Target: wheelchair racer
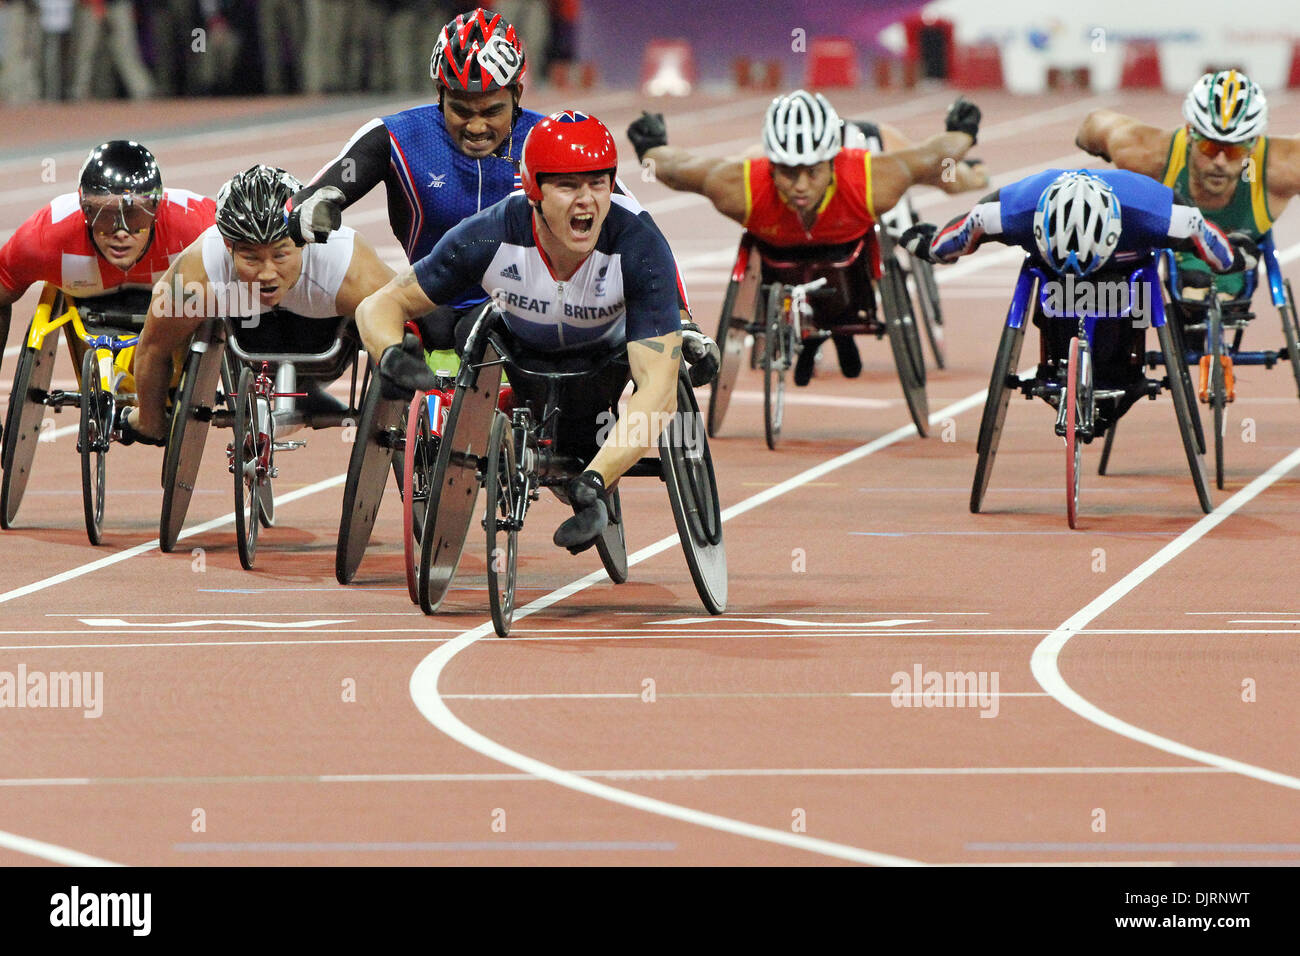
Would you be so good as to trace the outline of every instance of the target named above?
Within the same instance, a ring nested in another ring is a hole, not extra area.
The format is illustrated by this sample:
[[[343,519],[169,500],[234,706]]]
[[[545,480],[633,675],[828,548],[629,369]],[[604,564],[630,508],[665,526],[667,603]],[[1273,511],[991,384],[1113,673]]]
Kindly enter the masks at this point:
[[[80,171],[77,192],[60,195],[29,217],[0,249],[0,353],[6,344],[13,304],[35,283],[48,282],[77,299],[102,299],[128,290],[147,291],[167,269],[171,261],[214,222],[215,202],[188,190],[163,187],[161,174],[153,154],[143,144],[116,139],[93,148]],[[69,343],[79,359],[82,343]]]
[[[641,162],[651,164],[656,178],[672,189],[704,194],[722,214],[740,223],[765,245],[782,251],[852,244],[871,231],[878,216],[892,208],[911,185],[922,183],[942,184],[946,168],[965,154],[975,142],[981,114],[975,105],[959,98],[947,112],[946,131],[912,148],[872,156],[865,149],[844,147],[844,124],[824,96],[800,90],[775,98],[766,112],[763,129],[764,158],[704,158],[668,144],[663,115],[645,113],[630,125],[627,134]],[[844,373],[851,378],[861,372],[861,361],[851,336],[834,337]],[[812,374],[817,348],[803,348],[793,374],[796,385],[806,385]]]
[[[986,196],[969,212],[953,220],[941,230],[927,222],[909,228],[900,241],[910,254],[932,262],[950,263],[990,240],[1022,247],[1049,275],[1072,276],[1090,283],[1125,282],[1139,259],[1157,249],[1170,248],[1194,255],[1217,273],[1254,267],[1258,253],[1252,240],[1242,233],[1227,234],[1173,190],[1145,176],[1122,170],[1068,170],[1051,169],[1012,183]],[[1119,385],[1142,374],[1142,358],[1131,350],[1134,322],[1098,323],[1092,344],[1099,383],[1114,377]],[[1077,327],[1074,321],[1049,320],[1038,305],[1033,320],[1047,340],[1050,360],[1062,361]],[[1160,295],[1159,290],[1146,289],[1145,295]],[[1064,314],[1075,312],[1071,304]]]
[[[1242,232],[1258,242],[1295,195],[1300,194],[1300,137],[1267,137],[1268,104],[1259,86],[1239,71],[1227,70],[1203,75],[1193,86],[1183,103],[1184,126],[1165,131],[1111,110],[1095,110],[1088,114],[1077,131],[1076,144],[1083,150],[1125,169],[1146,175],[1188,196],[1208,220],[1227,232]],[[1204,298],[1211,284],[1222,300],[1242,297],[1246,278],[1240,273],[1209,277],[1206,264],[1186,252],[1177,252],[1180,280],[1186,286],[1178,293],[1187,300]]]
[[[284,171],[258,164],[224,183],[216,199],[215,222],[178,257],[156,285],[134,359],[139,406],[118,419],[125,436],[148,444],[165,445],[167,421],[166,402],[173,353],[184,346],[206,318],[256,316],[256,323],[249,323],[258,351],[304,352],[303,340],[319,340],[324,329],[333,336],[335,324],[314,322],[352,314],[362,300],[394,276],[366,240],[349,227],[341,227],[328,244],[298,247],[290,237],[283,213],[284,204],[303,184]],[[303,384],[309,396],[306,404],[343,406],[323,394],[324,382],[309,380]]]
[[[591,363],[594,375],[561,392],[558,451],[582,459],[586,469],[564,489],[575,514],[556,529],[554,543],[575,553],[590,547],[608,522],[607,490],[654,445],[663,424],[676,411],[676,388],[684,344],[678,308],[675,261],[663,235],[648,220],[648,215],[625,197],[612,192],[618,151],[609,130],[595,117],[571,110],[553,114],[534,127],[523,147],[523,190],[453,228],[431,252],[358,307],[357,324],[372,355],[380,356],[380,377],[390,388],[409,391],[434,387],[428,366],[401,348],[404,324],[475,287],[491,288],[506,333],[520,348],[535,355]],[[625,351],[635,389],[624,413],[611,428],[598,426],[601,415],[616,407],[628,378],[629,368],[600,361],[612,352]],[[517,397],[535,404],[539,389],[524,376],[511,378]],[[457,335],[461,349],[469,329],[461,322]]]

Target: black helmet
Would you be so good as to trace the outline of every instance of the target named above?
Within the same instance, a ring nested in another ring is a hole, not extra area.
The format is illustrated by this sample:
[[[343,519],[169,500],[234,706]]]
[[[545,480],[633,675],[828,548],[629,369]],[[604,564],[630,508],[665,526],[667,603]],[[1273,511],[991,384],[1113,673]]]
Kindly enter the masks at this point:
[[[221,187],[216,199],[216,224],[221,235],[230,242],[240,242],[258,245],[273,243],[289,236],[284,207],[295,193],[303,189],[303,184],[284,170],[259,164],[235,176]]]
[[[133,141],[115,140],[101,144],[91,151],[80,172],[78,194],[82,210],[91,229],[107,232],[122,228],[132,232],[143,231],[151,226],[163,193],[162,180],[154,155],[142,145]]]

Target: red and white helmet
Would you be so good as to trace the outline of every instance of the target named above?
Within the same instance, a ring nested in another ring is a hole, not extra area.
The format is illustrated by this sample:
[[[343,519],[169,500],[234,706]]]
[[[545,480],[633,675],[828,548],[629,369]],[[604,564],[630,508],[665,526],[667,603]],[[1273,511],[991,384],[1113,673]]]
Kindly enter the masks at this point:
[[[431,56],[430,75],[440,89],[472,93],[489,92],[513,86],[522,91],[526,65],[523,46],[515,28],[500,15],[481,8],[460,14],[442,28]]]
[[[589,114],[571,110],[551,114],[533,127],[524,143],[522,155],[521,177],[525,194],[529,200],[539,201],[542,197],[538,176],[548,174],[609,171],[612,177],[616,171],[618,160],[616,143],[608,128],[600,120]]]

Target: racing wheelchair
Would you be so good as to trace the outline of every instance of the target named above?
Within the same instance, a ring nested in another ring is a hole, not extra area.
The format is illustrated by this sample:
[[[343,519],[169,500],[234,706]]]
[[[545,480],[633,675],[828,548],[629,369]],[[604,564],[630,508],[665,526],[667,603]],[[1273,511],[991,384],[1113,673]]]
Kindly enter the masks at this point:
[[[339,318],[328,341],[315,351],[292,352],[259,350],[255,344],[241,342],[239,320],[208,320],[193,338],[179,381],[164,455],[160,547],[165,553],[173,550],[183,527],[210,425],[232,428],[233,436],[225,452],[234,487],[236,537],[241,565],[248,570],[254,566],[259,528],[271,528],[276,520],[273,480],[279,474],[274,453],[304,447],[305,441],[287,437],[298,430],[340,427],[356,430],[349,462],[336,558],[336,575],[346,584],[355,573],[368,542],[400,432],[401,403],[381,399],[372,364],[366,356],[350,318]],[[303,410],[297,400],[305,396],[297,390],[299,377],[329,382],[350,373],[348,408],[342,411]]]
[[[1212,508],[1203,454],[1195,429],[1197,413],[1185,363],[1165,314],[1154,251],[1133,264],[1086,280],[1096,288],[1123,290],[1121,294],[1094,297],[1108,307],[1062,313],[1052,292],[1067,284],[1026,257],[1019,274],[995,360],[977,442],[978,460],[970,497],[970,511],[980,513],[988,486],[1011,394],[1018,391],[1028,399],[1040,397],[1056,410],[1055,432],[1065,443],[1066,512],[1069,528],[1077,528],[1082,446],[1113,432],[1116,423],[1140,397],[1155,399],[1163,389],[1170,392],[1186,457],[1201,510],[1208,514]],[[1032,307],[1040,324],[1040,361],[1034,373],[1023,376],[1017,371],[1025,328]],[[1146,377],[1145,329],[1156,329],[1167,374],[1158,380]],[[1105,356],[1093,362],[1100,346]]]
[[[743,236],[724,299],[717,339],[721,352],[721,367],[711,389],[708,414],[708,435],[715,438],[727,413],[748,338],[752,336],[754,351],[762,350],[755,364],[764,375],[764,421],[767,446],[774,450],[779,443],[783,418],[786,374],[794,367],[806,341],[827,339],[833,334],[888,336],[907,406],[918,433],[924,438],[928,429],[925,360],[905,274],[895,253],[893,239],[877,224],[874,231],[847,245],[783,249],[769,247],[747,232]]]
[[[97,546],[102,540],[107,480],[107,457],[115,432],[118,407],[136,404],[135,385],[130,369],[132,354],[149,307],[149,290],[128,290],[78,301],[46,283],[21,348],[5,424],[0,491],[0,527],[12,527],[28,483],[38,445],[41,441],[45,409],[61,412],[64,407],[80,408],[77,447],[81,460],[83,512],[88,539]],[[78,374],[79,388],[76,392],[51,388],[60,329],[65,336]],[[85,345],[79,356],[78,342]]]
[[[421,453],[406,445],[414,465],[404,506],[417,512],[405,522],[419,540],[419,560],[414,570],[415,598],[426,614],[435,613],[444,600],[464,550],[482,488],[487,492],[482,524],[485,535],[489,602],[495,633],[508,637],[515,607],[518,539],[530,506],[547,487],[564,500],[563,488],[586,467],[582,460],[562,453],[558,442],[561,386],[612,372],[626,380],[626,349],[617,349],[597,360],[537,354],[517,345],[506,332],[495,309],[486,308],[470,332],[452,398],[437,441],[427,441]],[[683,369],[677,384],[678,410],[659,438],[659,457],[643,457],[623,477],[656,476],[666,484],[678,533],[694,585],[708,612],[722,614],[727,602],[727,573],[720,504],[710,453],[691,386]],[[609,523],[595,543],[604,568],[615,583],[627,581],[628,571],[624,520],[617,485],[608,494]],[[501,400],[501,366],[514,386],[512,402]],[[412,414],[420,414],[421,394],[416,394]],[[523,400],[525,391],[541,399]]]
[[[1259,267],[1246,274],[1242,294],[1230,300],[1220,299],[1214,292],[1207,273],[1181,274],[1174,254],[1166,249],[1162,256],[1165,292],[1169,299],[1170,325],[1174,343],[1184,361],[1180,364],[1188,391],[1193,388],[1188,368],[1199,367],[1198,396],[1209,407],[1213,417],[1215,481],[1217,488],[1224,489],[1226,430],[1226,406],[1235,399],[1234,367],[1261,365],[1270,369],[1281,360],[1288,360],[1300,395],[1300,334],[1290,282],[1282,276],[1271,231],[1262,237],[1258,246],[1273,303],[1278,309],[1285,338],[1281,350],[1246,350],[1241,348],[1244,332],[1256,315],[1251,310],[1251,300],[1259,281]],[[1194,285],[1208,292],[1204,300],[1185,297],[1184,282],[1205,276],[1205,281]],[[1105,474],[1114,437],[1113,428],[1106,438],[1098,473]],[[1201,452],[1209,452],[1199,415],[1194,417]],[[1164,362],[1162,354],[1150,353],[1147,359],[1152,368]]]

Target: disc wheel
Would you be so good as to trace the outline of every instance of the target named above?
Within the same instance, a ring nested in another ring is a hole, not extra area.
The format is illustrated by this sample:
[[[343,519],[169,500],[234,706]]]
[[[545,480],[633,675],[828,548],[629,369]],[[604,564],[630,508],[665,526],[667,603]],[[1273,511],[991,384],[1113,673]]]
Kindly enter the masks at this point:
[[[173,550],[180,534],[193,492],[211,419],[225,352],[223,339],[209,327],[198,334],[206,337],[206,346],[189,351],[173,403],[163,464],[162,479],[163,492],[159,528],[160,550],[167,554]],[[232,405],[235,397],[233,393],[225,395],[223,404]]]
[[[764,422],[766,443],[770,450],[775,450],[780,442],[784,411],[785,387],[786,374],[792,364],[792,332],[785,309],[786,290],[783,286],[775,285],[770,289],[767,302],[765,328],[765,348],[763,364],[764,382]]]
[[[47,333],[40,349],[32,349],[25,344],[28,340],[26,336],[17,364],[4,427],[2,459],[3,477],[0,481],[0,527],[11,528],[26,488],[39,441],[45,406],[41,400],[50,387],[60,332],[55,328]]]
[[[921,340],[907,292],[906,283],[898,263],[891,259],[886,264],[881,284],[887,331],[907,406],[918,433],[922,438],[928,434],[928,402],[925,389],[926,379]]]
[[[607,525],[596,542],[596,548],[604,567],[612,582],[616,584],[626,583],[628,576],[628,568],[625,531],[625,524],[622,517],[619,490],[616,486],[608,496],[609,518]]]
[[[409,596],[412,602],[418,604],[416,577],[421,535],[423,530],[429,494],[429,486],[437,456],[437,440],[432,431],[428,397],[425,392],[416,392],[408,409],[403,459],[403,473],[401,485],[403,490],[403,522],[405,569]]]
[[[258,517],[259,480],[258,474],[260,435],[257,410],[258,398],[254,390],[255,375],[251,368],[245,367],[240,374],[236,399],[233,430],[233,468],[236,535],[240,562],[244,569],[252,569],[255,562],[259,524]]]
[[[519,492],[513,437],[508,417],[498,410],[493,422],[487,447],[484,486],[486,493],[484,528],[486,533],[488,594],[493,625],[498,636],[508,637],[515,606],[518,528],[514,524]]]
[[[1292,290],[1290,280],[1285,280],[1284,285],[1286,296],[1286,302],[1280,311],[1288,357],[1293,372],[1298,394],[1300,394],[1300,325],[1298,325],[1295,300]]]
[[[979,513],[987,490],[1011,395],[1018,382],[1016,374],[1024,337],[1024,327],[1017,328],[1007,325],[1003,330],[982,415],[977,445],[978,461],[970,498],[971,513]]]
[[[1171,309],[1165,324],[1170,328],[1171,341],[1175,351],[1173,356],[1166,355],[1165,362],[1167,373],[1171,376],[1177,375],[1182,382],[1182,391],[1191,398],[1195,409],[1196,388],[1193,382],[1187,356],[1188,351],[1181,318]],[[1204,455],[1207,449],[1207,444],[1200,416],[1196,414],[1193,418],[1193,431],[1200,454]]]
[[[708,412],[709,435],[716,435],[727,413],[733,389],[744,358],[747,334],[743,323],[733,322],[732,311],[740,290],[741,282],[731,280],[728,285],[724,300],[716,341],[721,351],[719,372],[711,385]]]
[[[1207,343],[1206,353],[1209,358],[1208,400],[1213,413],[1215,470],[1215,485],[1221,491],[1224,487],[1224,447],[1226,439],[1226,404],[1227,400],[1225,376],[1223,362],[1224,357],[1222,315],[1218,300],[1212,300],[1208,313],[1206,333]]]
[[[1079,336],[1071,339],[1069,348],[1066,391],[1065,395],[1066,497],[1068,526],[1072,529],[1077,529],[1079,480],[1081,468],[1081,443],[1078,432],[1083,413],[1081,402],[1080,382],[1082,357]]]
[[[690,384],[682,376],[678,385],[678,413],[660,436],[659,442],[662,476],[666,484],[680,541],[697,594],[710,614],[720,614],[726,609],[728,586],[725,546],[723,542],[721,512],[716,481],[706,435]]]
[[[1181,376],[1172,374],[1168,376],[1169,387],[1187,460],[1200,506],[1207,515],[1212,509],[1208,480],[1205,469],[1202,448],[1198,446],[1196,432],[1192,423],[1200,418],[1195,401],[1195,394],[1188,380]],[[1171,323],[1167,322],[1158,329],[1160,343],[1165,356],[1166,366],[1171,368],[1173,362],[1180,360],[1170,328]]]
[[[911,261],[911,280],[916,292],[914,300],[918,306],[919,315],[938,369],[946,369],[945,332],[938,290],[932,263],[913,257]]]

